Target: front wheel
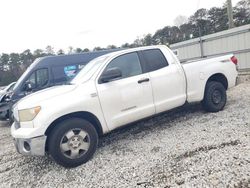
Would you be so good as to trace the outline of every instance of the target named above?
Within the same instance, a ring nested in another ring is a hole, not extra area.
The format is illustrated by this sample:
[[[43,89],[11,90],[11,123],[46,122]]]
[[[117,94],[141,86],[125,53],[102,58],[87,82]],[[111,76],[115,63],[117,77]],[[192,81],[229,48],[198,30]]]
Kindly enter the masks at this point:
[[[224,109],[227,99],[226,90],[224,86],[219,82],[213,81],[207,83],[205,90],[204,98],[202,102],[202,105],[205,110],[209,112],[217,112]]]
[[[73,119],[68,119],[60,123],[54,128],[49,136],[49,140],[48,147],[49,153],[56,162],[61,165],[65,167],[70,168],[78,166],[86,162],[91,159],[95,152],[97,146],[98,140],[98,135],[93,125],[89,122],[83,119],[77,118],[71,118]]]

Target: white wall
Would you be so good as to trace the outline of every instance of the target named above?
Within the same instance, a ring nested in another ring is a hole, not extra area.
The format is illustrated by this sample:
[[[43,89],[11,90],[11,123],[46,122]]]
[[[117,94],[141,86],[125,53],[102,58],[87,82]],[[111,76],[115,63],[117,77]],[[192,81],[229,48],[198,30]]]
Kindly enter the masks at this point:
[[[245,70],[250,69],[250,25],[243,26],[224,31],[209,35],[201,37],[201,39],[198,38],[170,45],[170,49],[178,51],[178,56],[181,61],[191,60],[202,57],[202,52],[201,48],[203,48],[203,57],[209,57],[222,55],[232,53],[238,58],[239,62],[239,70]]]

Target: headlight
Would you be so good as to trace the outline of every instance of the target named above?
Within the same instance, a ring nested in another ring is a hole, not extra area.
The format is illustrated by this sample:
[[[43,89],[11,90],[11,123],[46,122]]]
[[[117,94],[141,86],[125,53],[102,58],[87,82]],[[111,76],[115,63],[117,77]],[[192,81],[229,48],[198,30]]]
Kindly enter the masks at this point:
[[[19,116],[19,120],[20,122],[31,121],[36,117],[39,112],[40,112],[41,108],[40,106],[32,108],[28,109],[20,110],[18,112]]]

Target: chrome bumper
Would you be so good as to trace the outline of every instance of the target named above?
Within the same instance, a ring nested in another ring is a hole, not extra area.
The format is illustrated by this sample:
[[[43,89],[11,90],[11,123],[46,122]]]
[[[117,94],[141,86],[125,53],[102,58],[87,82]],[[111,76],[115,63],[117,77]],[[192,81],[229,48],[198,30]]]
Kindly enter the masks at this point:
[[[37,137],[28,139],[18,138],[14,138],[14,142],[16,149],[20,154],[27,155],[45,155],[45,150],[46,138],[48,137],[44,136],[39,136],[41,137]]]

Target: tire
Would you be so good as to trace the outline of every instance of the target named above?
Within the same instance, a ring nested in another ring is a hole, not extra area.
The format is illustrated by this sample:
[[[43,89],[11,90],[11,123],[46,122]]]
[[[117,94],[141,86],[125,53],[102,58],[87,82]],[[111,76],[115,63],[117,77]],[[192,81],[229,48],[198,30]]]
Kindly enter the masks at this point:
[[[224,86],[219,82],[213,81],[209,82],[208,82],[205,89],[204,98],[202,102],[202,105],[205,110],[209,112],[217,112],[223,110],[226,104],[227,98],[226,90]]]
[[[71,168],[76,167],[90,160],[94,154],[96,150],[98,142],[98,135],[96,130],[93,125],[89,122],[83,119],[77,118],[72,118],[64,121],[58,124],[52,131],[49,136],[48,145],[48,152],[57,163],[67,168]]]

